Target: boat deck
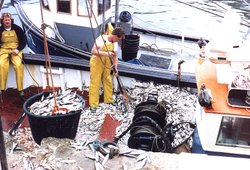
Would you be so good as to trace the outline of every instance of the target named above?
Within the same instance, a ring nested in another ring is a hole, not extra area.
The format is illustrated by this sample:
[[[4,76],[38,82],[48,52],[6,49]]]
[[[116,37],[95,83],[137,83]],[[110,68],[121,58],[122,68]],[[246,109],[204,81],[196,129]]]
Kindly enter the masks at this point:
[[[219,60],[213,60],[209,59],[199,59],[198,63],[196,67],[196,74],[197,86],[199,90],[204,83],[207,91],[211,93],[212,97],[212,108],[203,107],[199,104],[197,104],[196,113],[196,124],[197,129],[195,133],[194,142],[193,144],[194,152],[199,153],[205,153],[209,155],[217,155],[227,157],[249,158],[249,128],[249,119],[250,113],[248,108],[237,105],[231,105],[229,100],[233,99],[235,102],[235,98],[228,96],[233,90],[242,101],[242,103],[245,103],[245,98],[246,94],[238,94],[236,90],[238,88],[231,88],[232,79],[235,71],[232,66],[232,63],[225,63],[223,59],[221,63]]]
[[[246,116],[250,116],[250,112],[247,109],[243,108],[229,106],[227,101],[228,91],[228,84],[226,84],[218,83],[217,81],[216,64],[213,63],[209,60],[199,59],[198,62],[196,69],[196,74],[197,88],[200,89],[201,85],[205,84],[206,88],[210,90],[212,95],[212,109],[204,108],[204,111],[208,113],[225,114],[235,115]]]
[[[8,90],[4,91],[0,97],[1,97],[1,117],[3,129],[6,132],[10,129],[15,121],[20,117],[22,113],[22,109],[24,101],[25,101],[24,98],[20,97],[17,90],[15,89],[6,89]],[[29,126],[27,118],[25,118],[22,124],[22,127],[27,127]]]

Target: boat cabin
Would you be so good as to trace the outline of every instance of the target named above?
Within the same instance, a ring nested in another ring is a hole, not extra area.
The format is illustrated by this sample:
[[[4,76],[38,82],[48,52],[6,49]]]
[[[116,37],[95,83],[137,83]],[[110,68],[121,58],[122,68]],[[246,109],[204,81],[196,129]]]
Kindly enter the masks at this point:
[[[111,0],[66,0],[58,0],[52,1],[46,0],[42,0],[42,7],[47,10],[51,11],[53,13],[58,13],[72,15],[85,17],[89,18],[89,16],[94,15],[98,16],[103,15],[104,15],[106,11],[108,11],[111,7]]]
[[[106,23],[110,22],[112,14],[111,13],[111,0],[42,0],[43,18],[43,22],[48,25],[46,32],[47,36],[54,38],[64,43],[69,44],[86,51],[90,51],[94,43],[95,38],[100,35],[100,29],[103,33],[105,30]],[[71,40],[74,39],[74,41]]]

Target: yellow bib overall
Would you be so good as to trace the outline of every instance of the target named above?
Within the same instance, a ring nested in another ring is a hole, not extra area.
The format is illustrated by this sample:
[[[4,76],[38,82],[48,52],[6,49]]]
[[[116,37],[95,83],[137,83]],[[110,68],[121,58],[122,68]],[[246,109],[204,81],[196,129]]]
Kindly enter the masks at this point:
[[[102,81],[104,92],[104,103],[113,103],[113,85],[111,71],[111,64],[110,60],[108,56],[98,56],[92,55],[91,59],[90,60],[90,80],[89,99],[89,103],[90,107],[97,107],[99,104],[99,91],[101,83]],[[106,42],[103,46],[101,50],[102,51],[113,51],[114,49],[114,44],[112,43]],[[107,50],[106,48],[107,45]]]
[[[18,38],[14,30],[9,30],[11,31],[3,31],[2,36],[2,44],[0,50],[0,86],[1,90],[5,90],[6,86],[7,79],[9,68],[9,62],[11,61],[14,67],[14,69],[16,73],[16,78],[18,92],[19,91],[23,90],[23,84],[24,68],[22,62],[22,51],[19,52],[18,55],[8,55],[12,53],[12,51],[18,47]]]

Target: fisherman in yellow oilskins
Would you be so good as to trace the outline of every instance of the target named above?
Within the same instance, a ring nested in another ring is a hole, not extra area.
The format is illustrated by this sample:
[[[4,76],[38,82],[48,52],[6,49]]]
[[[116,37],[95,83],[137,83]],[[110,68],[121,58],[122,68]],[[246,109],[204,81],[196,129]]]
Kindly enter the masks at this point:
[[[104,91],[104,103],[109,103],[113,104],[113,85],[111,71],[112,68],[116,69],[116,72],[118,72],[117,68],[118,58],[117,56],[118,42],[124,37],[125,33],[123,29],[119,27],[116,28],[111,31],[111,34],[102,35],[97,38],[91,52],[92,52],[92,56],[90,60],[90,78],[89,99],[89,103],[91,112],[96,112],[97,107],[99,104],[99,91],[101,83],[102,83]],[[111,57],[113,64],[113,66],[111,66],[110,57]]]
[[[10,13],[3,13],[0,19],[1,23],[0,32],[0,83],[1,93],[4,89],[5,91],[9,68],[9,64],[10,62],[13,64],[16,75],[17,89],[19,92],[20,96],[24,96],[23,87],[24,67],[22,63],[22,50],[25,48],[26,44],[26,40],[25,35],[22,29],[14,23],[14,21]]]

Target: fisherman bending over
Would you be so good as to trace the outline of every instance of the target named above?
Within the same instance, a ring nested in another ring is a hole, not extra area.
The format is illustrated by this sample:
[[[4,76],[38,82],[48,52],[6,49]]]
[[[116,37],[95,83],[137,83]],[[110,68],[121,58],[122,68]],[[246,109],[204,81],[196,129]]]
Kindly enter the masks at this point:
[[[25,35],[22,29],[14,23],[14,21],[10,13],[3,13],[0,19],[1,23],[0,32],[0,46],[1,44],[0,51],[0,85],[1,91],[5,90],[9,68],[9,61],[10,63],[10,60],[14,67],[16,74],[17,89],[18,89],[20,96],[24,96],[23,87],[24,67],[22,63],[22,50],[25,48],[26,44],[26,40]]]
[[[102,35],[97,38],[91,52],[92,52],[92,56],[90,60],[90,80],[89,99],[89,103],[91,111],[91,112],[95,112],[97,107],[99,104],[99,91],[101,82],[102,82],[104,91],[104,103],[113,103],[113,86],[111,72],[111,65],[110,58],[108,57],[112,57],[113,64],[114,70],[115,68],[117,73],[117,64],[118,60],[117,56],[118,42],[122,39],[125,34],[124,30],[122,28],[118,27],[117,27],[108,35]]]

